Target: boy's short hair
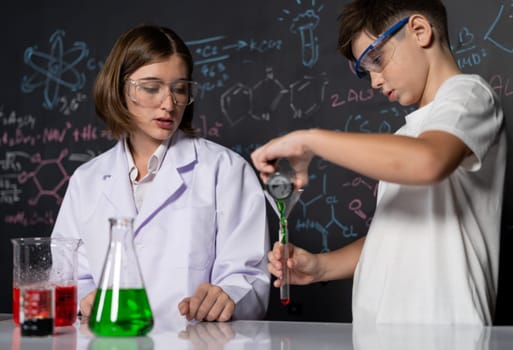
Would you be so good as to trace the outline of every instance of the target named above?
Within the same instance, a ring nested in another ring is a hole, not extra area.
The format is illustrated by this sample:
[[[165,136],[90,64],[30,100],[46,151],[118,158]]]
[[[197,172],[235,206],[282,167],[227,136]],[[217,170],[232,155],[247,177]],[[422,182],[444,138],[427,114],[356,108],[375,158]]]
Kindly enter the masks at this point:
[[[193,68],[193,58],[185,43],[175,32],[168,28],[154,25],[141,25],[127,31],[118,38],[99,73],[96,79],[94,90],[94,96],[96,113],[105,123],[114,138],[119,138],[134,130],[133,117],[128,109],[126,99],[126,79],[139,68],[146,65],[163,61],[173,55],[177,55],[182,58],[187,68],[187,78],[191,80]],[[186,106],[179,129],[191,136],[195,136],[197,131],[192,127],[193,109],[194,103]]]
[[[438,34],[440,43],[450,48],[446,10],[444,4],[439,0],[354,0],[344,7],[338,18],[339,24],[339,31],[338,48],[342,55],[352,61],[356,61],[352,51],[352,42],[359,32],[365,32],[377,37],[393,24],[403,18],[416,13],[421,14],[427,18]]]

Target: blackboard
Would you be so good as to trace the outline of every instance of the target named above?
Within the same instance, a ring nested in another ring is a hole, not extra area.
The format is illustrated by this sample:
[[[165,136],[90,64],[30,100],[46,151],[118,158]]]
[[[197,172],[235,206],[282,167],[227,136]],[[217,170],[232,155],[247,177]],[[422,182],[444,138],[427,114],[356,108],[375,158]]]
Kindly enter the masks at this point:
[[[200,83],[200,93],[196,103],[194,125],[201,135],[232,149],[248,159],[251,151],[268,139],[294,129],[316,127],[348,131],[389,133],[395,131],[413,109],[390,103],[365,82],[355,78],[348,63],[337,51],[337,13],[346,1],[308,0],[245,1],[231,0],[212,2],[205,0],[171,1],[67,1],[2,2],[0,27],[3,38],[1,46],[0,89],[0,312],[9,312],[11,307],[11,237],[49,235],[70,176],[77,166],[114,144],[95,116],[91,94],[94,79],[116,38],[130,27],[143,23],[167,25],[177,31],[189,45],[195,60],[194,78]],[[311,167],[310,183],[289,218],[290,240],[314,252],[333,250],[365,235],[373,215],[377,182],[315,158]],[[492,85],[503,101],[510,136],[513,116],[513,2],[509,0],[455,0],[446,2],[450,20],[450,37],[455,55],[461,68],[467,73],[479,73]],[[268,313],[268,319],[316,321],[351,321],[351,281],[336,281],[304,287],[291,287],[293,303],[283,308],[273,288]],[[512,291],[512,212],[513,176],[510,164],[505,188],[499,297],[496,324],[513,322]],[[277,217],[269,210],[271,241],[277,240]]]

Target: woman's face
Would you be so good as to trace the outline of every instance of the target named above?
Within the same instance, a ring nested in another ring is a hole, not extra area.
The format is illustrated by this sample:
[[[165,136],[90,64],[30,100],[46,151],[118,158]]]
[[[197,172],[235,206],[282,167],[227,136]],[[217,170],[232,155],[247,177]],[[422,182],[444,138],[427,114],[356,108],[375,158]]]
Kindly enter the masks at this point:
[[[175,133],[181,122],[186,105],[177,102],[171,93],[171,86],[175,89],[174,82],[181,79],[186,81],[188,72],[186,64],[179,55],[172,55],[166,60],[142,66],[130,75],[127,81],[126,98],[128,110],[134,115],[135,130],[129,136],[131,145],[135,148],[148,146],[155,148]],[[157,93],[159,86],[163,94]]]

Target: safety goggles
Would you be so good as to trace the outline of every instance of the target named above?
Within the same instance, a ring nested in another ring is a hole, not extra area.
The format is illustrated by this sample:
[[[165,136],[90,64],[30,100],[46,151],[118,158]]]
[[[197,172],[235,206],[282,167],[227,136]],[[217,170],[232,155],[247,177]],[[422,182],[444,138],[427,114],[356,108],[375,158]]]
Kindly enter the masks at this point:
[[[395,24],[388,29],[366,48],[357,60],[354,67],[356,73],[359,78],[363,78],[369,75],[369,72],[381,73],[383,70],[392,58],[395,48],[393,45],[385,45],[391,37],[395,34],[408,22],[410,17],[406,17]]]
[[[132,79],[127,79],[128,83],[128,91],[130,99],[134,102],[144,107],[159,107],[167,97],[171,96],[173,103],[178,106],[185,106],[190,104],[193,102],[198,90],[198,84],[193,81],[182,79],[167,82],[157,79],[140,79],[136,80]]]

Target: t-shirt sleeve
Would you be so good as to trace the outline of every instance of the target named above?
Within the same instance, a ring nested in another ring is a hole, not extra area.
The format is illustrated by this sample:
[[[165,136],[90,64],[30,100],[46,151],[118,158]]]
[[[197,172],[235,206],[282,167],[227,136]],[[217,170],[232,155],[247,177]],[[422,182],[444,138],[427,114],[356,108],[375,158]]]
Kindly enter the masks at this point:
[[[439,89],[430,112],[430,118],[426,118],[421,130],[442,130],[450,133],[461,139],[470,149],[474,153],[465,159],[462,165],[466,170],[475,171],[480,169],[482,161],[491,146],[496,142],[503,123],[503,113],[496,95],[486,82],[481,79],[471,78],[451,79]]]

